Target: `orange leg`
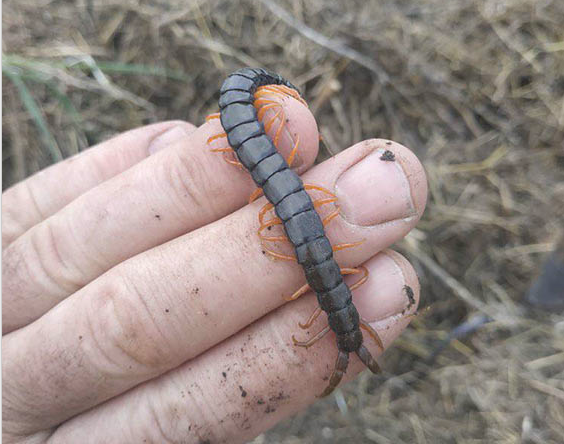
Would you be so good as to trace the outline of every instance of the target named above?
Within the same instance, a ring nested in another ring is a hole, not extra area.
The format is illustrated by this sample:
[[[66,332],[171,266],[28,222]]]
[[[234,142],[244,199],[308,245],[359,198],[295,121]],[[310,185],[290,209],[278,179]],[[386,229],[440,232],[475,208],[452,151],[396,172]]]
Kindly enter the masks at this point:
[[[284,235],[278,236],[265,236],[263,233],[264,230],[269,228],[273,226],[282,224],[279,218],[275,217],[264,223],[259,227],[258,233],[264,247],[264,242],[289,242],[288,238]]]
[[[275,225],[281,225],[282,223],[282,221],[277,217],[273,217],[266,222],[262,224],[259,228],[259,232],[269,227],[271,227]]]
[[[257,115],[258,119],[262,121],[263,118],[265,113],[270,109],[276,108],[281,106],[278,103],[274,102],[273,103],[264,105],[260,107],[259,112],[258,110]],[[255,101],[255,107],[257,102],[259,101]]]
[[[306,106],[308,105],[303,98],[299,95],[297,91],[284,85],[269,85],[261,87],[263,91],[267,91],[272,93],[279,94],[284,97],[290,97],[294,98],[299,101]]]
[[[309,284],[306,284],[301,287],[289,297],[285,298],[286,301],[292,301],[297,299],[308,292],[310,288]]]
[[[331,203],[337,202],[338,199],[335,197],[330,197],[332,198],[323,199],[319,199],[313,200],[314,208],[318,208],[326,204]]]
[[[283,224],[279,218],[275,217],[264,223],[260,225],[258,232],[264,252],[275,258],[284,260],[293,261],[298,261],[295,257],[276,252],[272,250],[265,246],[265,241],[285,241],[288,239],[284,236],[276,237],[269,237],[262,235],[262,231],[267,228],[276,225]]]
[[[263,245],[262,247],[264,251],[264,252],[277,259],[285,260],[290,261],[297,261],[297,259],[293,256],[285,255],[274,251],[269,249]]]
[[[315,190],[323,192],[334,198],[336,198],[335,194],[331,192],[325,188],[316,185],[308,184],[304,184],[304,188],[306,191],[309,190]]]
[[[321,313],[322,311],[321,307],[318,306],[310,316],[307,320],[305,324],[298,323],[299,327],[302,329],[307,329],[313,325],[313,324],[317,319]]]
[[[384,346],[382,341],[377,332],[372,328],[368,322],[361,318],[360,323],[360,327],[366,331],[367,331],[370,336],[376,343],[381,350],[384,351]]]
[[[341,273],[345,275],[363,273],[363,275],[359,281],[358,281],[349,287],[351,291],[355,290],[367,281],[369,272],[368,271],[366,267],[362,266],[361,266],[357,268],[341,268]]]
[[[280,123],[281,122],[275,134],[273,141],[275,146],[278,147],[278,142],[286,121],[285,115],[283,111],[281,108],[282,113],[281,111]]]
[[[271,97],[273,95],[283,98],[287,97],[288,96],[280,92],[271,90],[268,90],[264,87],[259,87],[255,93],[254,95],[255,99],[267,97]]]
[[[332,248],[334,252],[337,251],[339,251],[348,248],[352,248],[360,245],[365,242],[362,240],[354,243],[345,243],[334,245]]]
[[[328,326],[322,330],[310,339],[307,341],[302,342],[295,339],[294,335],[292,335],[292,339],[295,346],[309,348],[322,338],[330,331],[330,327]]]
[[[259,212],[259,221],[261,225],[264,223],[264,218],[267,212],[273,209],[274,207],[274,205],[270,203],[266,203]]]
[[[295,144],[290,154],[286,160],[289,166],[291,167],[296,155],[298,149],[299,143],[299,135],[297,135]]]
[[[207,116],[206,115],[205,121],[208,122],[211,120],[218,119],[220,118],[220,113],[214,113]]]
[[[281,106],[279,103],[274,100],[266,98],[258,98],[253,101],[253,106],[254,104],[255,108],[259,108],[264,105],[271,104],[277,104],[280,106]]]
[[[270,130],[270,129],[275,121],[282,112],[282,110],[280,109],[269,119],[268,123],[265,123],[264,127],[266,132],[268,133]],[[276,147],[276,142],[275,145]]]
[[[229,159],[226,157],[224,157],[224,160],[228,163],[235,166],[242,168],[243,168],[243,166],[241,162],[235,160]]]
[[[358,268],[341,268],[340,270],[343,275],[357,274],[362,272],[363,274],[362,278],[354,284],[349,287],[350,290],[353,291],[364,283],[365,283],[368,277],[368,270],[363,265]],[[303,295],[310,291],[310,287],[307,283],[301,287],[291,296],[285,299],[287,301],[292,301],[297,299]]]
[[[222,133],[215,135],[208,138],[207,140],[207,144],[209,144],[218,139],[222,138],[226,138],[227,136],[227,134],[225,133]]]
[[[249,198],[249,204],[255,201],[256,200],[261,196],[262,196],[263,192],[262,188],[257,188],[251,195]]]
[[[340,212],[340,208],[337,208],[337,209],[327,216],[322,220],[324,226],[328,225]]]

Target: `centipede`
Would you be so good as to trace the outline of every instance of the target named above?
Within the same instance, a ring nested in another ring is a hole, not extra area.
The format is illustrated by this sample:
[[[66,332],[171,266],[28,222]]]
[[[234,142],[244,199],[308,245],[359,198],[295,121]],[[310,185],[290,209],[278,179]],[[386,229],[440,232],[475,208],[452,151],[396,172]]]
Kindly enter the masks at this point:
[[[306,341],[299,341],[292,335],[294,346],[309,348],[331,331],[335,332],[338,354],[328,385],[319,396],[324,397],[332,393],[341,381],[348,367],[350,354],[354,353],[371,372],[380,373],[380,367],[364,344],[363,330],[373,339],[382,351],[383,344],[378,334],[359,313],[353,302],[352,291],[367,280],[368,272],[365,267],[351,268],[340,268],[334,257],[334,251],[356,246],[361,242],[332,245],[325,232],[325,226],[339,214],[338,208],[323,219],[318,211],[321,206],[333,204],[338,200],[329,190],[314,184],[305,184],[292,168],[299,145],[298,138],[287,158],[281,155],[277,147],[285,120],[281,105],[267,97],[276,96],[291,97],[307,105],[296,86],[279,75],[262,68],[242,68],[229,75],[222,84],[219,95],[219,112],[208,116],[206,120],[219,119],[224,132],[210,137],[208,143],[221,138],[227,138],[229,148],[212,149],[212,151],[235,155],[224,158],[229,162],[249,172],[257,188],[248,200],[252,202],[263,194],[267,202],[259,212],[259,235],[265,251],[276,259],[296,261],[303,269],[306,283],[286,300],[294,300],[311,290],[316,294],[318,306],[304,324],[299,323],[300,329],[310,328],[323,311],[327,314],[328,325]],[[272,241],[289,241],[293,249],[294,255],[281,254],[270,247]],[[281,236],[270,236],[264,233],[274,225],[281,225],[285,234]],[[351,274],[363,274],[354,285],[348,285],[343,276]],[[276,118],[280,122],[274,136],[267,135]],[[265,122],[265,113],[270,109],[276,110],[274,117]],[[315,192],[323,194],[319,199],[313,199],[309,193]],[[267,220],[265,215],[272,211],[275,215]]]

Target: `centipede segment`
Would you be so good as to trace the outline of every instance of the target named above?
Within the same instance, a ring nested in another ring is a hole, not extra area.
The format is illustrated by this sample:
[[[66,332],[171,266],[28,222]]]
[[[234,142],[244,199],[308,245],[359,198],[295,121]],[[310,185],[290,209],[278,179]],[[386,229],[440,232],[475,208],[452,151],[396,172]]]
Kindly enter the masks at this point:
[[[292,97],[305,104],[296,87],[280,76],[260,68],[243,68],[228,76],[220,90],[219,113],[208,116],[207,120],[220,119],[224,132],[210,138],[210,144],[217,140],[226,138],[230,147],[218,149],[222,154],[232,150],[237,158],[231,161],[236,162],[249,172],[257,187],[250,200],[254,200],[263,194],[269,202],[259,212],[259,234],[265,252],[278,259],[293,260],[302,266],[307,283],[290,298],[296,299],[310,290],[316,293],[319,306],[300,328],[310,328],[324,311],[327,315],[328,325],[307,341],[301,342],[293,338],[295,346],[310,347],[332,330],[336,335],[338,355],[328,386],[320,396],[327,396],[337,387],[346,371],[350,353],[356,353],[362,362],[373,372],[379,372],[379,366],[364,345],[361,328],[383,349],[382,342],[376,331],[361,318],[352,300],[351,291],[366,280],[368,272],[363,268],[340,268],[333,256],[334,251],[356,246],[359,242],[332,246],[325,233],[325,226],[338,215],[338,208],[322,218],[318,212],[325,206],[336,202],[336,196],[324,188],[313,185],[304,185],[299,176],[290,168],[299,146],[299,139],[286,160],[279,152],[277,147],[285,121],[282,108],[269,98],[273,96]],[[270,243],[289,242],[295,254],[282,254],[270,249]],[[342,277],[348,273],[361,276],[350,288]],[[274,227],[283,227],[283,232],[280,236],[268,233]],[[308,192],[321,192],[321,197],[312,200]],[[267,135],[268,131],[274,128],[275,121],[279,122],[272,138]],[[273,110],[273,116],[265,120],[268,111]]]

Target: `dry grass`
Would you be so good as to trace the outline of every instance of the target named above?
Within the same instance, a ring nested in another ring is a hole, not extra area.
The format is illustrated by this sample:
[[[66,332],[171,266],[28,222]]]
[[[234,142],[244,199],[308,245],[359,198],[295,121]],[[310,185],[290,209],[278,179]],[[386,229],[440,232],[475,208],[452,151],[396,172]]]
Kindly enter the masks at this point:
[[[11,0],[3,2],[3,179],[4,187],[59,159],[131,127],[163,119],[182,118],[198,123],[215,108],[220,78],[242,65],[266,66],[285,75],[301,87],[318,120],[327,146],[320,159],[369,136],[392,138],[411,147],[425,163],[431,184],[428,210],[418,229],[397,247],[416,264],[423,286],[423,303],[430,306],[387,355],[385,376],[367,376],[259,438],[255,442],[313,443],[321,441],[391,443],[564,442],[564,319],[560,313],[535,313],[521,302],[546,253],[554,249],[564,224],[564,4],[561,0],[449,1],[431,0],[281,1],[282,10],[269,8],[270,1],[211,2],[110,0],[82,2]],[[470,334],[448,342],[449,332],[466,319],[492,320]]]

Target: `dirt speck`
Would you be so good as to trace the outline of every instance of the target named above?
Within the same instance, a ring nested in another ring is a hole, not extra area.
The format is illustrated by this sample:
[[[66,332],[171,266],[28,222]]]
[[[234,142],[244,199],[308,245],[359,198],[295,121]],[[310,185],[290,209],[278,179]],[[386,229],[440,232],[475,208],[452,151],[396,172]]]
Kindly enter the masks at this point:
[[[389,150],[385,150],[383,154],[381,155],[380,160],[385,161],[395,161],[395,156],[393,152]]]
[[[239,388],[241,391],[241,395],[244,399],[247,395],[247,392],[245,390],[242,386],[239,386]]]
[[[408,305],[407,309],[409,309],[416,303],[413,290],[410,286],[406,285],[403,288],[409,301],[409,305]]]

